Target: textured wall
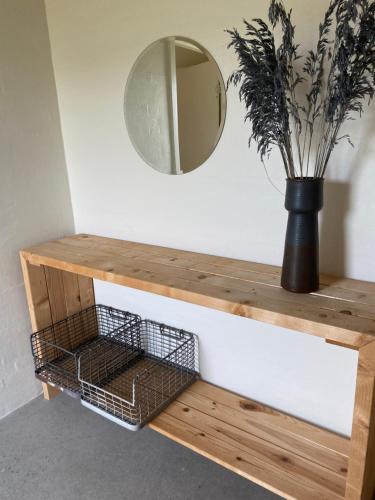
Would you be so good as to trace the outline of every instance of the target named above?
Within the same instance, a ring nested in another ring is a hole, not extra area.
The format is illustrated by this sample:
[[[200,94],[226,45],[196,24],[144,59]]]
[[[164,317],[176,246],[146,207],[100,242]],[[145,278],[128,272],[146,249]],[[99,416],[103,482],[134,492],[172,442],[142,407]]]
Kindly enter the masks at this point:
[[[234,90],[229,91],[227,119],[222,137],[213,154],[203,166],[184,176],[167,176],[154,171],[143,162],[132,146],[125,128],[122,103],[125,82],[135,58],[151,41],[173,34],[193,38],[207,48],[216,59],[226,79],[236,64],[235,55],[226,48],[228,41],[224,28],[240,25],[243,15],[249,19],[265,16],[269,3],[263,0],[201,1],[180,2],[173,0],[132,2],[121,0],[46,0],[47,12],[76,226],[78,230],[180,248],[276,264],[281,262],[286,219],[282,196],[270,185],[254,148],[247,149],[248,126],[243,124],[244,110]],[[96,288],[98,300],[130,306],[146,315],[196,330],[201,339],[203,375],[210,380],[326,426],[348,433],[350,429],[356,353],[325,344],[319,339],[153,296],[98,284]],[[324,214],[322,218],[322,263],[325,270],[364,279],[375,279],[375,267],[373,263],[375,199],[373,189],[375,180],[373,127],[374,107],[361,121],[351,122],[349,127],[356,149],[343,143],[332,158]],[[285,3],[293,9],[299,40],[306,49],[316,41],[317,29],[328,0],[311,1],[293,0]],[[275,184],[284,190],[284,183],[280,157],[275,152],[268,164],[269,172]]]
[[[51,59],[44,4],[42,0],[0,0],[0,221],[0,418],[35,397],[41,390],[40,384],[34,378],[29,338],[30,326],[18,254],[20,249],[38,242],[72,232],[74,229],[57,103],[57,99]]]
[[[127,124],[132,136],[133,143],[147,163],[154,166],[160,172],[168,173],[172,172],[172,156],[170,128],[173,124],[170,118],[170,79],[168,45],[165,41],[150,46],[137,62],[126,90],[126,97],[125,108],[127,112]]]

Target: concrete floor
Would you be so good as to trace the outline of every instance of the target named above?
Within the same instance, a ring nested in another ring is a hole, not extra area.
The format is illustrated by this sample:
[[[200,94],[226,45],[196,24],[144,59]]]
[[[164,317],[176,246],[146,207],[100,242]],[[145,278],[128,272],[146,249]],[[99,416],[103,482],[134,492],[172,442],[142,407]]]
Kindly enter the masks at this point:
[[[280,498],[147,428],[137,433],[128,431],[82,407],[79,401],[62,395],[49,402],[45,401],[40,397],[0,421],[0,500],[7,500],[169,500],[228,500],[257,499],[268,500]]]

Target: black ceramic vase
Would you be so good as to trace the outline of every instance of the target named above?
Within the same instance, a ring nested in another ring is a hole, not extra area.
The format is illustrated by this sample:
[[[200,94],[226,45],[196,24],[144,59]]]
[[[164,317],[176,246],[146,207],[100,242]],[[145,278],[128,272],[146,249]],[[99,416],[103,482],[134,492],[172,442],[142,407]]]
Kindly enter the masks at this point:
[[[319,244],[318,221],[318,213],[323,206],[323,179],[307,178],[287,179],[285,202],[285,207],[289,212],[282,269],[281,286],[288,291],[300,293],[308,293],[319,289]]]

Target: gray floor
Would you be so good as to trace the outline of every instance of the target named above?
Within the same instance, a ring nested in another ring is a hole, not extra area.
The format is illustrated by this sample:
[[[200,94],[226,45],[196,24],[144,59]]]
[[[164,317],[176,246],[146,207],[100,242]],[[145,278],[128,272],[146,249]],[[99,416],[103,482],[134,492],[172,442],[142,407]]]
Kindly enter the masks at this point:
[[[81,406],[78,400],[62,395],[47,403],[40,397],[9,416],[0,421],[0,500],[7,500],[121,500],[187,500],[274,499],[278,497],[149,429],[134,433],[108,421]]]

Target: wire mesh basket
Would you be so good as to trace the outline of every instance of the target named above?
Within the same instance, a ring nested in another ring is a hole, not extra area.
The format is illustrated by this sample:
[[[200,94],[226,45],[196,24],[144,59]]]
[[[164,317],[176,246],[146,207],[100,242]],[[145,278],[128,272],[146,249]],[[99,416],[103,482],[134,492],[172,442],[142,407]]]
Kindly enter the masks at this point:
[[[58,387],[72,395],[78,397],[80,393],[80,385],[78,379],[78,358],[85,350],[98,348],[103,355],[112,350],[112,345],[118,343],[114,336],[119,329],[122,331],[129,327],[136,325],[140,322],[140,317],[134,314],[103,305],[94,305],[31,335],[31,344],[35,367],[36,377],[42,381]]]
[[[84,352],[80,358],[78,375],[81,385],[81,401],[83,405],[127,428],[136,430],[140,428],[170,403],[173,399],[198,377],[198,348],[197,339],[194,334],[149,320],[144,320],[127,329],[123,328],[117,331],[115,337],[118,344],[111,344],[111,351],[103,352],[99,346],[95,346]]]

